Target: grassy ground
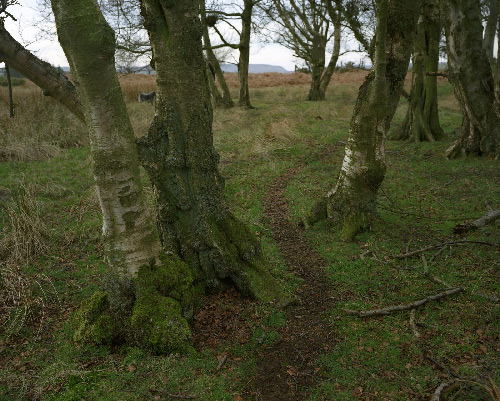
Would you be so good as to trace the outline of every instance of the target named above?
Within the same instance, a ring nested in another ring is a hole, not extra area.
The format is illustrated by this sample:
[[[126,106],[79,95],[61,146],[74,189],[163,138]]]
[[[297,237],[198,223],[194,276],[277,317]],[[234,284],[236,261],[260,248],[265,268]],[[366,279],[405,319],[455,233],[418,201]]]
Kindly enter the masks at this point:
[[[388,142],[387,151],[389,169],[379,197],[379,217],[371,231],[359,235],[354,243],[341,242],[335,230],[322,223],[308,230],[306,235],[330,265],[327,270],[336,294],[336,305],[330,314],[337,341],[335,348],[326,350],[317,367],[317,386],[311,391],[309,400],[426,400],[453,373],[465,380],[445,396],[447,400],[491,400],[479,383],[488,384],[488,376],[500,384],[500,307],[476,294],[500,294],[500,247],[469,243],[438,248],[407,259],[394,259],[397,254],[448,241],[464,239],[499,244],[500,236],[499,223],[463,237],[451,233],[456,224],[485,215],[489,208],[500,209],[500,171],[498,162],[484,159],[446,161],[442,155],[454,138],[453,132],[460,124],[460,116],[450,86],[442,82],[439,87],[441,120],[448,137],[442,142],[421,144]],[[250,390],[249,384],[256,365],[255,352],[262,344],[278,340],[280,327],[286,324],[282,312],[254,303],[243,301],[234,294],[211,297],[209,303],[222,317],[237,313],[242,325],[241,336],[221,336],[201,344],[193,355],[154,356],[136,348],[105,348],[84,346],[70,341],[70,316],[80,301],[95,291],[103,271],[99,210],[92,184],[89,155],[84,128],[66,112],[31,88],[18,91],[17,117],[10,121],[3,106],[0,118],[0,229],[2,309],[0,340],[0,400],[99,400],[176,399],[169,396],[196,396],[203,400],[238,400]],[[216,110],[214,121],[215,144],[221,155],[221,170],[226,179],[226,195],[236,214],[261,238],[265,254],[293,290],[298,281],[286,274],[282,256],[274,243],[261,206],[269,183],[289,168],[299,163],[308,163],[290,183],[287,194],[293,217],[298,223],[317,198],[333,186],[339,170],[353,106],[362,75],[335,78],[324,103],[305,102],[306,86],[259,87],[251,90],[255,110]],[[342,309],[368,309],[411,302],[442,291],[444,287],[424,275],[424,262],[430,273],[453,286],[465,286],[465,293],[417,309],[411,325],[409,311],[371,319],[346,316]],[[137,137],[145,134],[153,111],[149,104],[128,103]],[[318,159],[319,150],[332,143],[332,153]],[[405,104],[399,107],[394,124],[403,120]],[[225,354],[225,363],[217,369]]]

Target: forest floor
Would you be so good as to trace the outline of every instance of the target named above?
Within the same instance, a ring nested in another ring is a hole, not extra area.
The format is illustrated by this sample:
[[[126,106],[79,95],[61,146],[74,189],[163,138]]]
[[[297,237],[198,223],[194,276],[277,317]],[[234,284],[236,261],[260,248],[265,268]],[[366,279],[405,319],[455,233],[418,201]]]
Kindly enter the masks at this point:
[[[188,399],[220,401],[263,400],[429,400],[442,383],[454,383],[442,393],[441,400],[492,400],[486,389],[500,384],[500,304],[493,298],[500,296],[500,222],[470,233],[453,233],[455,225],[479,218],[490,209],[500,209],[500,162],[481,158],[446,161],[443,156],[462,120],[450,86],[442,79],[439,85],[440,118],[447,137],[438,143],[387,142],[388,172],[379,193],[378,216],[370,231],[359,234],[352,243],[343,241],[336,229],[323,222],[306,229],[299,224],[316,200],[333,187],[340,168],[354,102],[365,72],[336,73],[325,102],[306,102],[306,84],[256,85],[250,91],[255,110],[215,110],[213,123],[215,145],[221,156],[221,173],[226,179],[226,197],[235,214],[258,236],[273,272],[299,300],[298,304],[282,310],[247,299],[233,291],[208,295],[196,313],[193,325],[193,341],[196,351],[187,355],[156,356],[135,347],[93,347],[71,342],[70,317],[81,301],[94,292],[104,272],[100,212],[92,182],[85,128],[55,103],[39,94],[34,87],[15,87],[17,117],[11,120],[0,110],[0,370],[0,400],[171,400]],[[150,89],[130,76],[122,81],[136,135],[144,135],[154,114],[151,105],[134,103],[136,92]],[[346,314],[345,309],[366,310],[406,304],[443,292],[449,287],[464,287],[464,291],[409,311],[366,318]],[[407,106],[402,98],[393,126],[401,123]],[[0,87],[0,101],[7,97]],[[152,193],[144,174],[147,193]]]

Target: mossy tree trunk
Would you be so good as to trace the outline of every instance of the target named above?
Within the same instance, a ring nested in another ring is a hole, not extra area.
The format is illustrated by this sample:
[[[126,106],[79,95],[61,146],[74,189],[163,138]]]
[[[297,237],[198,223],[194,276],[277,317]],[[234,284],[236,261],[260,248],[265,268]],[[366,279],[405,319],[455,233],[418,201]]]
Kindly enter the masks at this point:
[[[495,64],[494,55],[494,43],[497,30],[499,15],[500,7],[499,0],[488,0],[487,4],[489,11],[484,32],[483,47],[490,62],[490,66],[493,68]]]
[[[473,155],[478,156],[484,155],[489,157],[498,158],[500,154],[500,119],[499,104],[495,101],[494,84],[492,72],[487,55],[483,48],[483,29],[479,2],[475,0],[440,0],[441,12],[446,35],[448,59],[448,76],[461,107],[463,119],[461,131],[457,140],[445,153],[448,158]]]
[[[208,61],[209,61],[214,69],[216,76],[223,94],[221,94],[216,86],[214,81],[212,87],[212,79],[210,83],[215,100],[216,107],[227,108],[232,108],[234,105],[229,88],[226,82],[224,74],[220,66],[220,64],[212,48],[210,37],[206,20],[205,0],[200,0],[200,13],[203,29],[203,41]]]
[[[386,134],[397,106],[408,67],[409,60],[415,34],[417,20],[420,12],[421,1],[412,0],[380,0],[379,5],[375,57],[375,69],[368,76],[359,91],[350,127],[350,133],[340,174],[336,186],[314,206],[307,220],[310,225],[322,219],[329,219],[333,224],[341,226],[343,236],[347,239],[352,239],[359,231],[368,227],[376,211],[377,192],[385,176],[386,167],[384,146]]]
[[[139,163],[133,131],[120,88],[114,63],[115,45],[114,33],[105,20],[95,0],[52,0],[52,8],[55,16],[58,36],[70,65],[72,74],[83,108],[90,139],[93,173],[103,218],[103,233],[106,259],[110,270],[104,283],[104,291],[99,291],[83,303],[75,318],[75,340],[80,341],[90,341],[98,343],[109,343],[115,341],[125,341],[150,348],[159,353],[187,347],[190,335],[189,327],[183,313],[189,314],[192,310],[193,298],[192,281],[187,266],[174,256],[168,257],[162,252],[159,238],[147,209],[139,173]]]
[[[147,135],[139,140],[138,147],[141,160],[150,177],[155,192],[158,219],[157,224],[164,249],[168,252],[177,255],[188,264],[196,274],[195,280],[200,287],[217,290],[233,284],[244,294],[266,301],[275,301],[283,305],[291,299],[269,272],[262,257],[258,241],[246,227],[232,215],[225,202],[223,193],[224,182],[218,171],[219,157],[213,146],[212,127],[212,112],[201,43],[202,30],[198,16],[198,0],[168,1],[142,0],[141,10],[155,55],[158,88],[154,120]]]
[[[8,88],[9,104],[9,114],[10,118],[14,118],[14,105],[13,94],[11,77],[9,65],[5,64],[6,75],[7,79]]]
[[[441,29],[438,0],[424,0],[422,11],[417,27],[417,32],[415,40],[413,58],[412,83],[409,106],[404,122],[395,132],[393,138],[397,140],[414,140],[415,142],[440,140],[444,134],[439,122],[437,88],[437,76],[428,76],[426,72],[437,72],[439,62],[439,45],[441,34]]]
[[[51,96],[60,102],[66,107],[80,120],[84,122],[83,110],[74,86],[63,74],[48,63],[41,60],[29,52],[8,33],[3,26],[0,26],[0,59],[21,73],[41,88],[46,96]]]
[[[324,37],[318,36],[313,39],[312,44],[310,65],[311,67],[311,84],[308,96],[308,101],[317,101],[325,99],[325,93],[320,90],[321,85],[321,81],[325,67],[326,38]]]
[[[248,80],[249,68],[250,46],[252,15],[255,0],[244,0],[244,7],[241,16],[241,21],[242,25],[239,46],[238,76],[239,78],[239,98],[238,105],[241,107],[252,108],[250,97]]]

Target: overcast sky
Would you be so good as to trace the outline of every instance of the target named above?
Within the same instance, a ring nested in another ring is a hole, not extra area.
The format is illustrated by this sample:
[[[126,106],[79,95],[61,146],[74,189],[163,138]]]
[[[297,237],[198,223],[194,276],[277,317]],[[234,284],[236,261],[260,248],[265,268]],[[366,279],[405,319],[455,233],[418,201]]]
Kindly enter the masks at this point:
[[[16,17],[17,22],[10,20],[6,20],[6,28],[13,37],[43,60],[48,62],[55,66],[69,66],[65,56],[55,37],[52,40],[44,39],[40,32],[39,16],[37,12],[36,0],[21,0],[22,6],[15,6],[9,7],[9,12]],[[277,44],[263,45],[253,43],[250,58],[250,64],[269,64],[283,67],[289,71],[293,71],[295,64],[301,64],[300,60],[296,59],[291,51]],[[340,61],[355,61],[357,64],[362,57],[358,54],[348,54],[341,57]],[[48,29],[52,28],[49,23],[42,27]]]

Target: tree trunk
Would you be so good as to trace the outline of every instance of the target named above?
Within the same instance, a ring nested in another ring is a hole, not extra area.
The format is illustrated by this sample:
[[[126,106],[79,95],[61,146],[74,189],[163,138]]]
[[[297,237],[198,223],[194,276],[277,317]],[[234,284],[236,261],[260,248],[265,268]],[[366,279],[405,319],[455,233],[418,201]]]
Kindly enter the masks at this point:
[[[413,60],[411,96],[407,113],[404,122],[395,133],[393,138],[397,140],[414,140],[415,142],[440,140],[444,134],[439,122],[437,90],[437,76],[428,76],[426,72],[437,72],[439,63],[439,44],[441,33],[441,28],[439,12],[439,6],[437,0],[424,0],[421,17],[418,22],[414,48]]]
[[[330,82],[332,76],[335,70],[338,59],[340,54],[341,40],[341,16],[339,10],[334,21],[334,42],[332,56],[328,65],[321,78],[320,86],[319,91],[320,91],[320,95],[324,100],[326,96],[326,91]]]
[[[84,122],[83,110],[77,95],[75,88],[65,75],[61,73],[49,64],[39,59],[28,51],[11,36],[4,28],[0,28],[0,59],[32,81],[43,90],[45,95],[53,97],[65,106],[79,119]]]
[[[14,105],[13,94],[11,78],[10,69],[9,67],[6,63],[5,66],[6,74],[8,86],[9,104],[9,112],[10,118],[14,118]]]
[[[254,0],[244,0],[244,8],[241,17],[242,25],[239,46],[239,59],[238,66],[239,88],[239,106],[242,107],[252,108],[250,101],[250,97],[248,81],[250,49],[251,27],[252,13],[254,4]]]
[[[308,98],[309,101],[318,101],[325,100],[325,92],[321,90],[321,82],[324,70],[325,70],[325,52],[326,44],[324,38],[320,37],[315,37],[313,41],[311,53],[311,84],[309,93]]]
[[[115,47],[114,33],[105,20],[95,0],[52,0],[52,7],[54,12],[59,39],[71,67],[72,75],[82,102],[91,145],[92,168],[103,218],[103,231],[106,259],[110,269],[104,285],[104,291],[99,291],[83,303],[75,318],[75,340],[102,343],[125,341],[161,352],[186,348],[190,333],[189,327],[183,313],[190,314],[194,297],[191,278],[187,267],[175,256],[167,258],[161,251],[160,241],[146,207],[139,171],[139,164],[133,131],[119,85],[114,61]]]
[[[461,130],[458,140],[446,152],[447,158],[454,158],[471,155],[479,156],[483,155],[498,159],[500,152],[500,119],[499,106],[495,99],[492,71],[486,54],[482,46],[483,40],[482,33],[483,29],[479,3],[474,0],[441,0],[441,13],[446,32],[448,60],[448,77],[454,88],[455,94],[461,106],[463,118]]]
[[[316,204],[307,220],[310,225],[326,217],[334,224],[340,224],[345,239],[352,239],[359,231],[368,227],[376,211],[377,192],[385,176],[386,167],[384,146],[386,134],[398,103],[407,70],[418,18],[421,2],[412,0],[388,0],[379,2],[375,57],[375,70],[370,73],[360,88],[350,127],[350,136],[347,143],[342,168],[336,186]]]
[[[489,14],[487,18],[486,25],[484,32],[483,47],[490,62],[490,66],[493,68],[495,64],[494,55],[494,43],[497,30],[499,14],[499,0],[489,0],[488,2]]]
[[[168,2],[157,0],[143,0],[141,10],[155,55],[158,87],[155,118],[147,135],[138,141],[139,155],[153,185],[156,198],[158,220],[157,224],[164,249],[186,261],[196,273],[195,279],[197,284],[210,290],[221,289],[232,283],[244,294],[266,301],[275,301],[279,304],[287,304],[291,299],[266,269],[258,241],[248,229],[231,214],[224,200],[223,190],[224,182],[218,171],[219,157],[213,146],[212,127],[212,112],[200,38],[202,32],[198,15],[198,0],[191,0]]]
[[[203,29],[203,42],[206,49],[207,58],[214,69],[217,79],[222,90],[222,96],[219,91],[214,89],[212,92],[215,98],[216,107],[229,108],[235,107],[222,70],[218,61],[211,47],[211,42],[206,21],[205,0],[200,0],[200,13]],[[209,82],[212,86],[212,81]],[[215,82],[213,83],[216,89]]]

